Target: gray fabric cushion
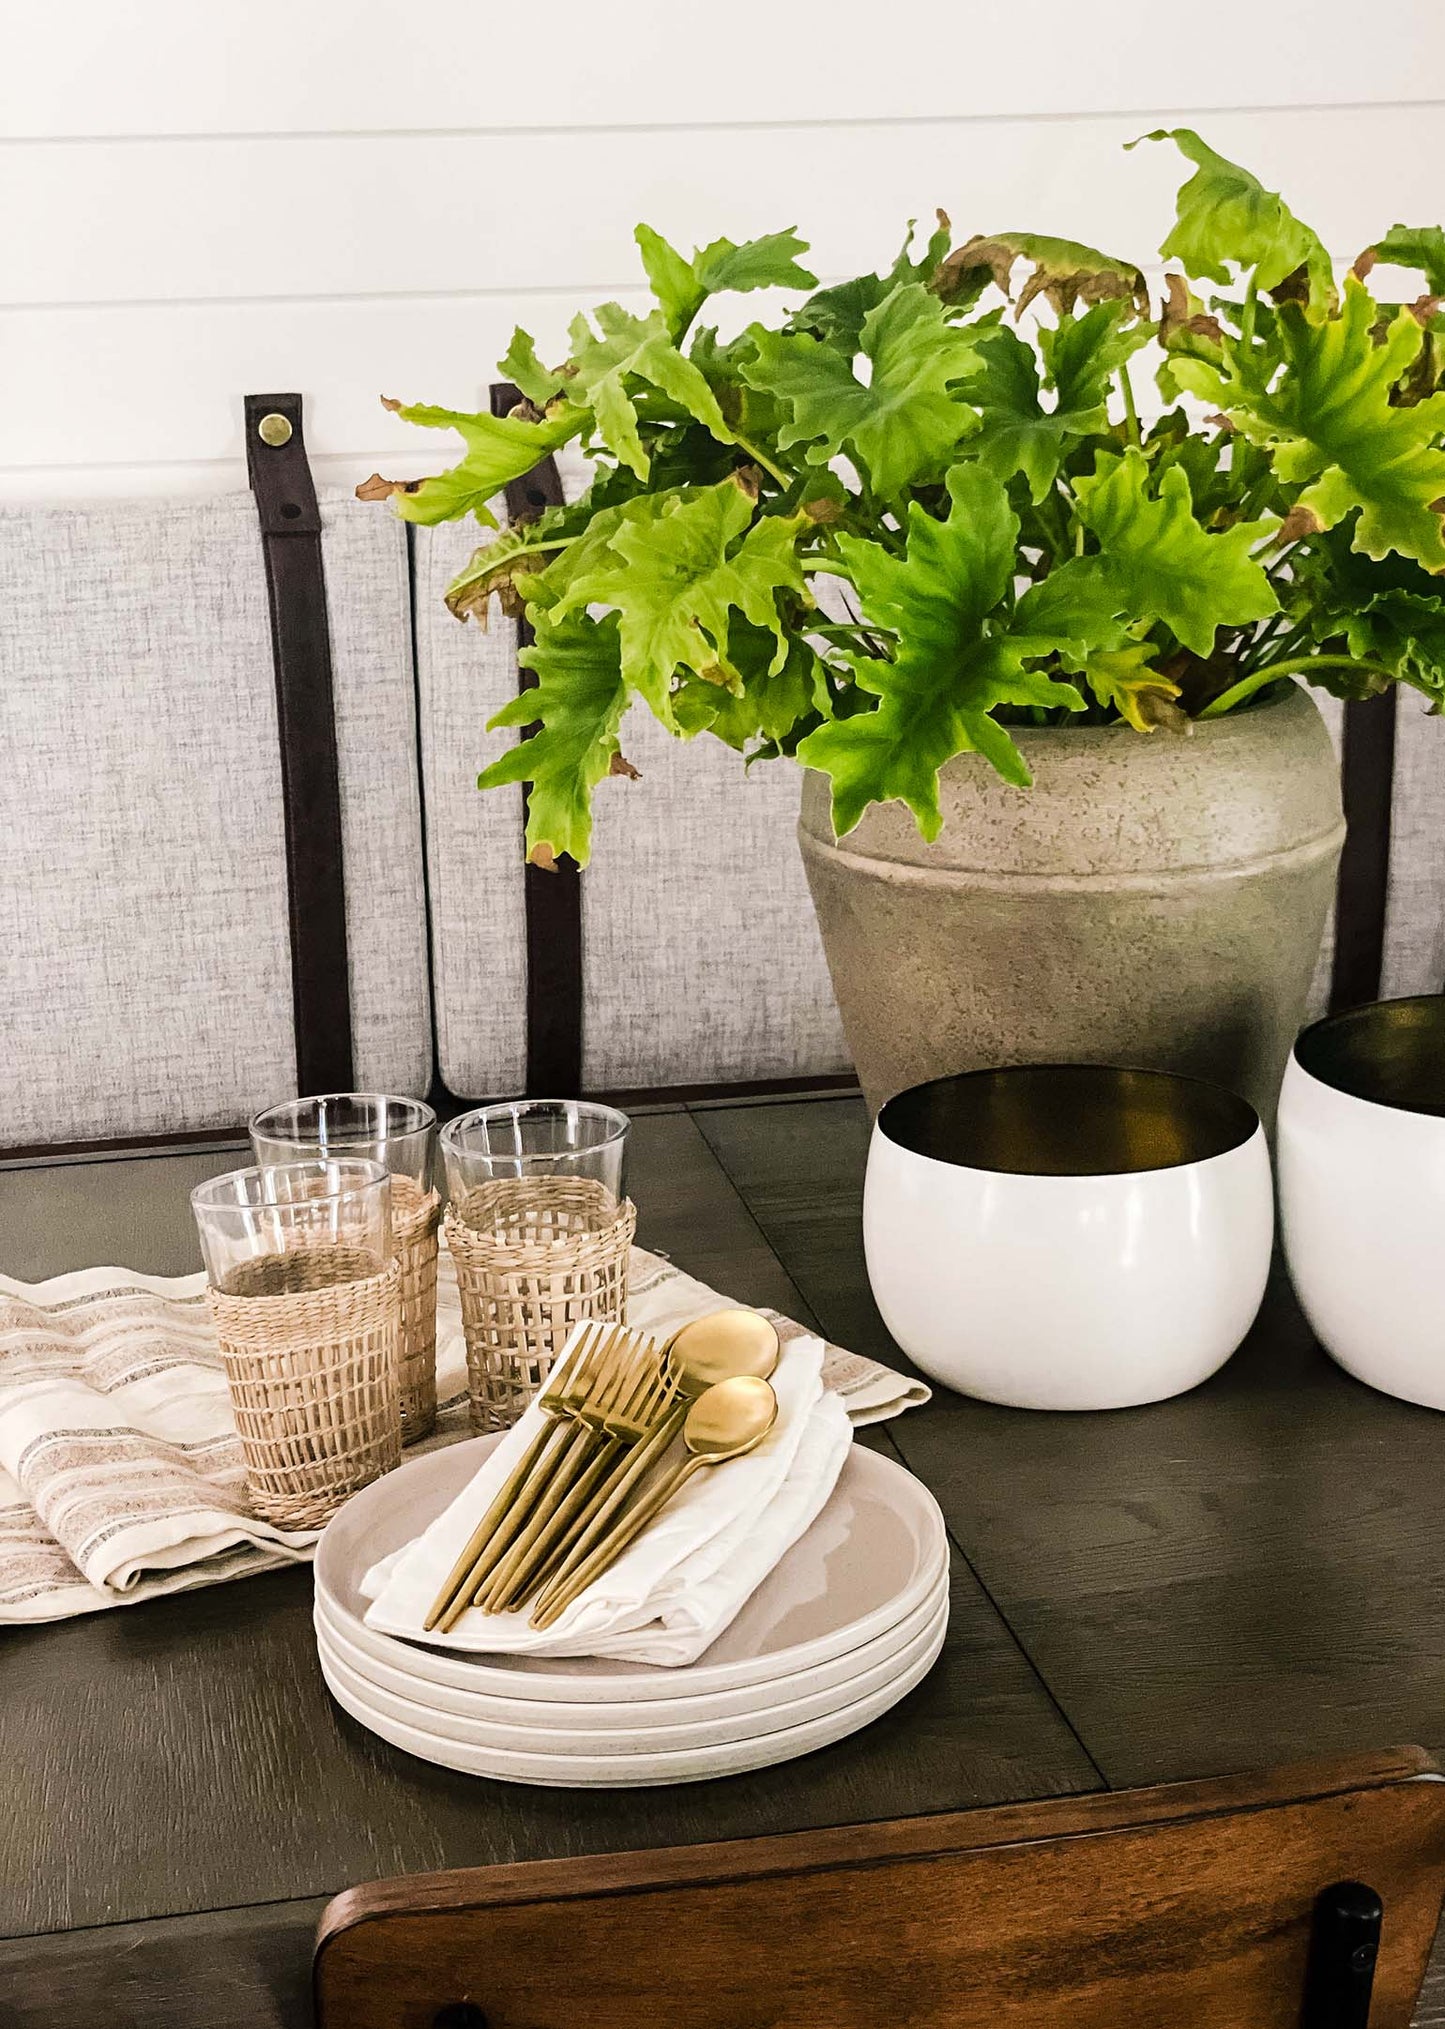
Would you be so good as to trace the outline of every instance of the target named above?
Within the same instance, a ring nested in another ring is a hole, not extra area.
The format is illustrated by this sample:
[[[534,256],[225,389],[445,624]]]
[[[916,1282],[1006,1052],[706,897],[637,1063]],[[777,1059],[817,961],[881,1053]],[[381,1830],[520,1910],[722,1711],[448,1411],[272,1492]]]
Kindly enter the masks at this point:
[[[1445,986],[1445,720],[1430,714],[1418,694],[1402,689],[1397,710],[1389,889],[1382,987],[1385,996],[1440,992]]]
[[[623,725],[622,752],[641,772],[641,780],[612,779],[599,786],[595,804],[593,862],[583,882],[584,998],[584,1083],[593,1090],[765,1080],[845,1071],[850,1067],[795,836],[802,774],[791,762],[761,764],[747,771],[738,755],[707,735],[685,744],[672,740],[642,708],[633,708]]]
[[[1445,991],[1445,720],[1430,714],[1419,694],[1401,687],[1397,710],[1389,882],[1380,996],[1389,997]],[[1312,1019],[1328,1009],[1334,948],[1334,923],[1332,911],[1311,992],[1309,1010]],[[1343,735],[1343,704],[1314,689],[1311,693],[1327,722],[1339,753]]]
[[[1307,1017],[1312,1020],[1328,1010],[1334,951],[1334,911],[1332,907],[1326,923],[1323,941],[1307,1005]],[[1329,729],[1338,759],[1342,749],[1343,725],[1343,704],[1321,690],[1311,689],[1308,693],[1320,710]]]
[[[438,1061],[443,1082],[457,1095],[484,1096],[520,1092],[526,1068],[526,969],[522,790],[516,785],[482,794],[475,785],[480,767],[514,735],[486,735],[485,722],[518,688],[516,628],[493,611],[490,630],[458,623],[442,603],[446,585],[484,536],[475,522],[416,529],[414,541],[417,670]]]
[[[295,1088],[287,889],[273,669],[261,544],[249,494],[0,512],[0,730],[12,773],[0,814],[0,1144],[133,1136],[226,1125]],[[357,1078],[364,1084],[425,1091],[431,1062],[405,533],[389,516],[338,495],[323,498],[324,544],[332,628]]]

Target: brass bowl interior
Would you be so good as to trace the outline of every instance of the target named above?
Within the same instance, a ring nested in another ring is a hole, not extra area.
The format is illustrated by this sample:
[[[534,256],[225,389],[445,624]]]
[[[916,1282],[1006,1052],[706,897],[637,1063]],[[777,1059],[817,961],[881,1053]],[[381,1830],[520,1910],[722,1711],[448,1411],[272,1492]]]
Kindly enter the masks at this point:
[[[1305,1072],[1342,1093],[1383,1106],[1434,1116],[1445,1116],[1445,996],[1432,995],[1377,1002],[1325,1018],[1303,1031],[1295,1043],[1294,1055]]]
[[[1081,1064],[1014,1066],[955,1075],[921,1085],[886,1102],[877,1119],[883,1136],[913,1153],[956,1166],[1019,1175],[1074,1176],[1111,1175],[1162,1170],[1208,1160],[1244,1145],[1258,1128],[1258,1116],[1246,1100],[1210,1083],[1170,1073]]]

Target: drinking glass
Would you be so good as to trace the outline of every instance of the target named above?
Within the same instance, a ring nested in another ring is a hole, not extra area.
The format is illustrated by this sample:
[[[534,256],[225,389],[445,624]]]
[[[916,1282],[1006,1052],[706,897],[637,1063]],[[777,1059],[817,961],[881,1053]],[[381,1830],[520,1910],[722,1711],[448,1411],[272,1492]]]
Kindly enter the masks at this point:
[[[191,1196],[209,1281],[208,1301],[223,1361],[255,1513],[287,1530],[310,1531],[322,1527],[346,1498],[399,1463],[401,1443],[399,1376],[402,1328],[401,1272],[393,1251],[390,1217],[391,1176],[379,1163],[359,1157],[339,1157],[235,1171],[198,1186]]]
[[[542,1186],[574,1183],[586,1187],[575,1195],[595,1204],[599,1213],[613,1214],[623,1197],[629,1118],[611,1107],[583,1100],[525,1099],[483,1106],[456,1119],[442,1129],[441,1143],[449,1191],[462,1216],[471,1224],[466,1207],[493,1200],[487,1187],[529,1181]],[[503,1194],[513,1202],[518,1194],[514,1189]]]
[[[370,1158],[394,1176],[407,1177],[424,1193],[431,1187],[436,1116],[431,1107],[416,1099],[380,1094],[344,1093],[294,1099],[261,1111],[250,1122],[250,1134],[257,1164],[265,1166],[337,1156]]]
[[[191,1194],[208,1280],[214,1288],[228,1295],[272,1295],[363,1279],[381,1273],[393,1255],[390,1213],[390,1176],[379,1162],[349,1155],[237,1170],[198,1185]]]
[[[346,1093],[294,1099],[260,1112],[251,1122],[250,1133],[258,1165],[283,1165],[299,1159],[362,1158],[376,1162],[391,1175],[391,1222],[402,1282],[402,1339],[400,1391],[403,1440],[409,1443],[432,1432],[436,1418],[436,1325],[439,1199],[433,1189],[436,1117],[431,1107],[419,1100],[382,1094]]]
[[[441,1142],[451,1200],[445,1233],[456,1268],[466,1347],[471,1418],[477,1430],[506,1429],[536,1395],[576,1325],[588,1317],[625,1321],[634,1210],[622,1195],[629,1120],[614,1109],[583,1100],[517,1100],[479,1108],[444,1127]]]

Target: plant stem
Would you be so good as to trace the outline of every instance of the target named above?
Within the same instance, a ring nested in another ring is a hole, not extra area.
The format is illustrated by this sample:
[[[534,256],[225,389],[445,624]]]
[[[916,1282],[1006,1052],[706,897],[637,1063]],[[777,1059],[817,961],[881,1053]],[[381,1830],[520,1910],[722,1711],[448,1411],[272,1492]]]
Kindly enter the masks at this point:
[[[1066,525],[1063,519],[1056,494],[1050,494],[1035,504],[1034,510],[1052,549],[1055,564],[1069,553],[1069,545]]]
[[[1252,273],[1247,286],[1241,317],[1241,345],[1247,352],[1253,344],[1258,286],[1256,274]]]
[[[734,431],[733,436],[734,443],[774,479],[784,490],[792,483],[789,477],[758,448],[749,440]]]
[[[509,552],[508,561],[512,557],[566,547],[581,540],[581,533],[577,535],[550,538],[536,542],[522,543]],[[484,544],[483,551],[490,546]]]
[[[1118,380],[1125,409],[1128,432],[1131,443],[1138,447],[1142,441],[1140,424],[1127,362],[1119,366]]]
[[[1304,622],[1279,630],[1267,629],[1261,637],[1247,647],[1239,659],[1239,666],[1242,676],[1259,667],[1264,659],[1270,656],[1282,657],[1292,654],[1299,642],[1307,638],[1307,627]]]
[[[1394,681],[1395,673],[1389,669],[1366,663],[1354,657],[1337,655],[1310,655],[1290,658],[1255,671],[1241,679],[1215,699],[1196,716],[1200,721],[1221,717],[1263,687],[1281,678],[1295,674],[1306,674],[1314,668],[1348,668],[1389,681]]]

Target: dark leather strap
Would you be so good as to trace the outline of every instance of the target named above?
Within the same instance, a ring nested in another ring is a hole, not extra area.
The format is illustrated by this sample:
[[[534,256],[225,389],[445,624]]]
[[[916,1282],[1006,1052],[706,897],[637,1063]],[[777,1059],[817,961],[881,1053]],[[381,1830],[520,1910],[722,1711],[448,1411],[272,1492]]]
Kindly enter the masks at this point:
[[[1339,868],[1330,1006],[1332,1012],[1373,1001],[1380,993],[1388,897],[1397,694],[1393,687],[1375,698],[1345,704],[1342,774],[1343,803],[1348,830]]]
[[[246,396],[245,429],[249,475],[260,522],[268,586],[284,799],[298,1092],[302,1095],[349,1089],[354,1081],[339,783],[320,517],[304,446],[301,395],[287,393]]]
[[[527,1092],[533,1096],[573,1097],[581,1090],[583,974],[580,870],[569,855],[562,855],[551,870],[527,864],[524,875],[528,974],[527,1007]],[[563,494],[555,462],[550,456],[528,474],[506,488],[507,515],[512,528],[535,519],[546,506],[562,504]],[[494,384],[491,389],[491,413],[503,417],[522,399],[512,384]],[[529,645],[534,637],[524,620],[518,626],[519,647]],[[519,670],[520,689],[536,687],[535,672]],[[530,738],[541,728],[538,722],[523,728],[522,739]]]

